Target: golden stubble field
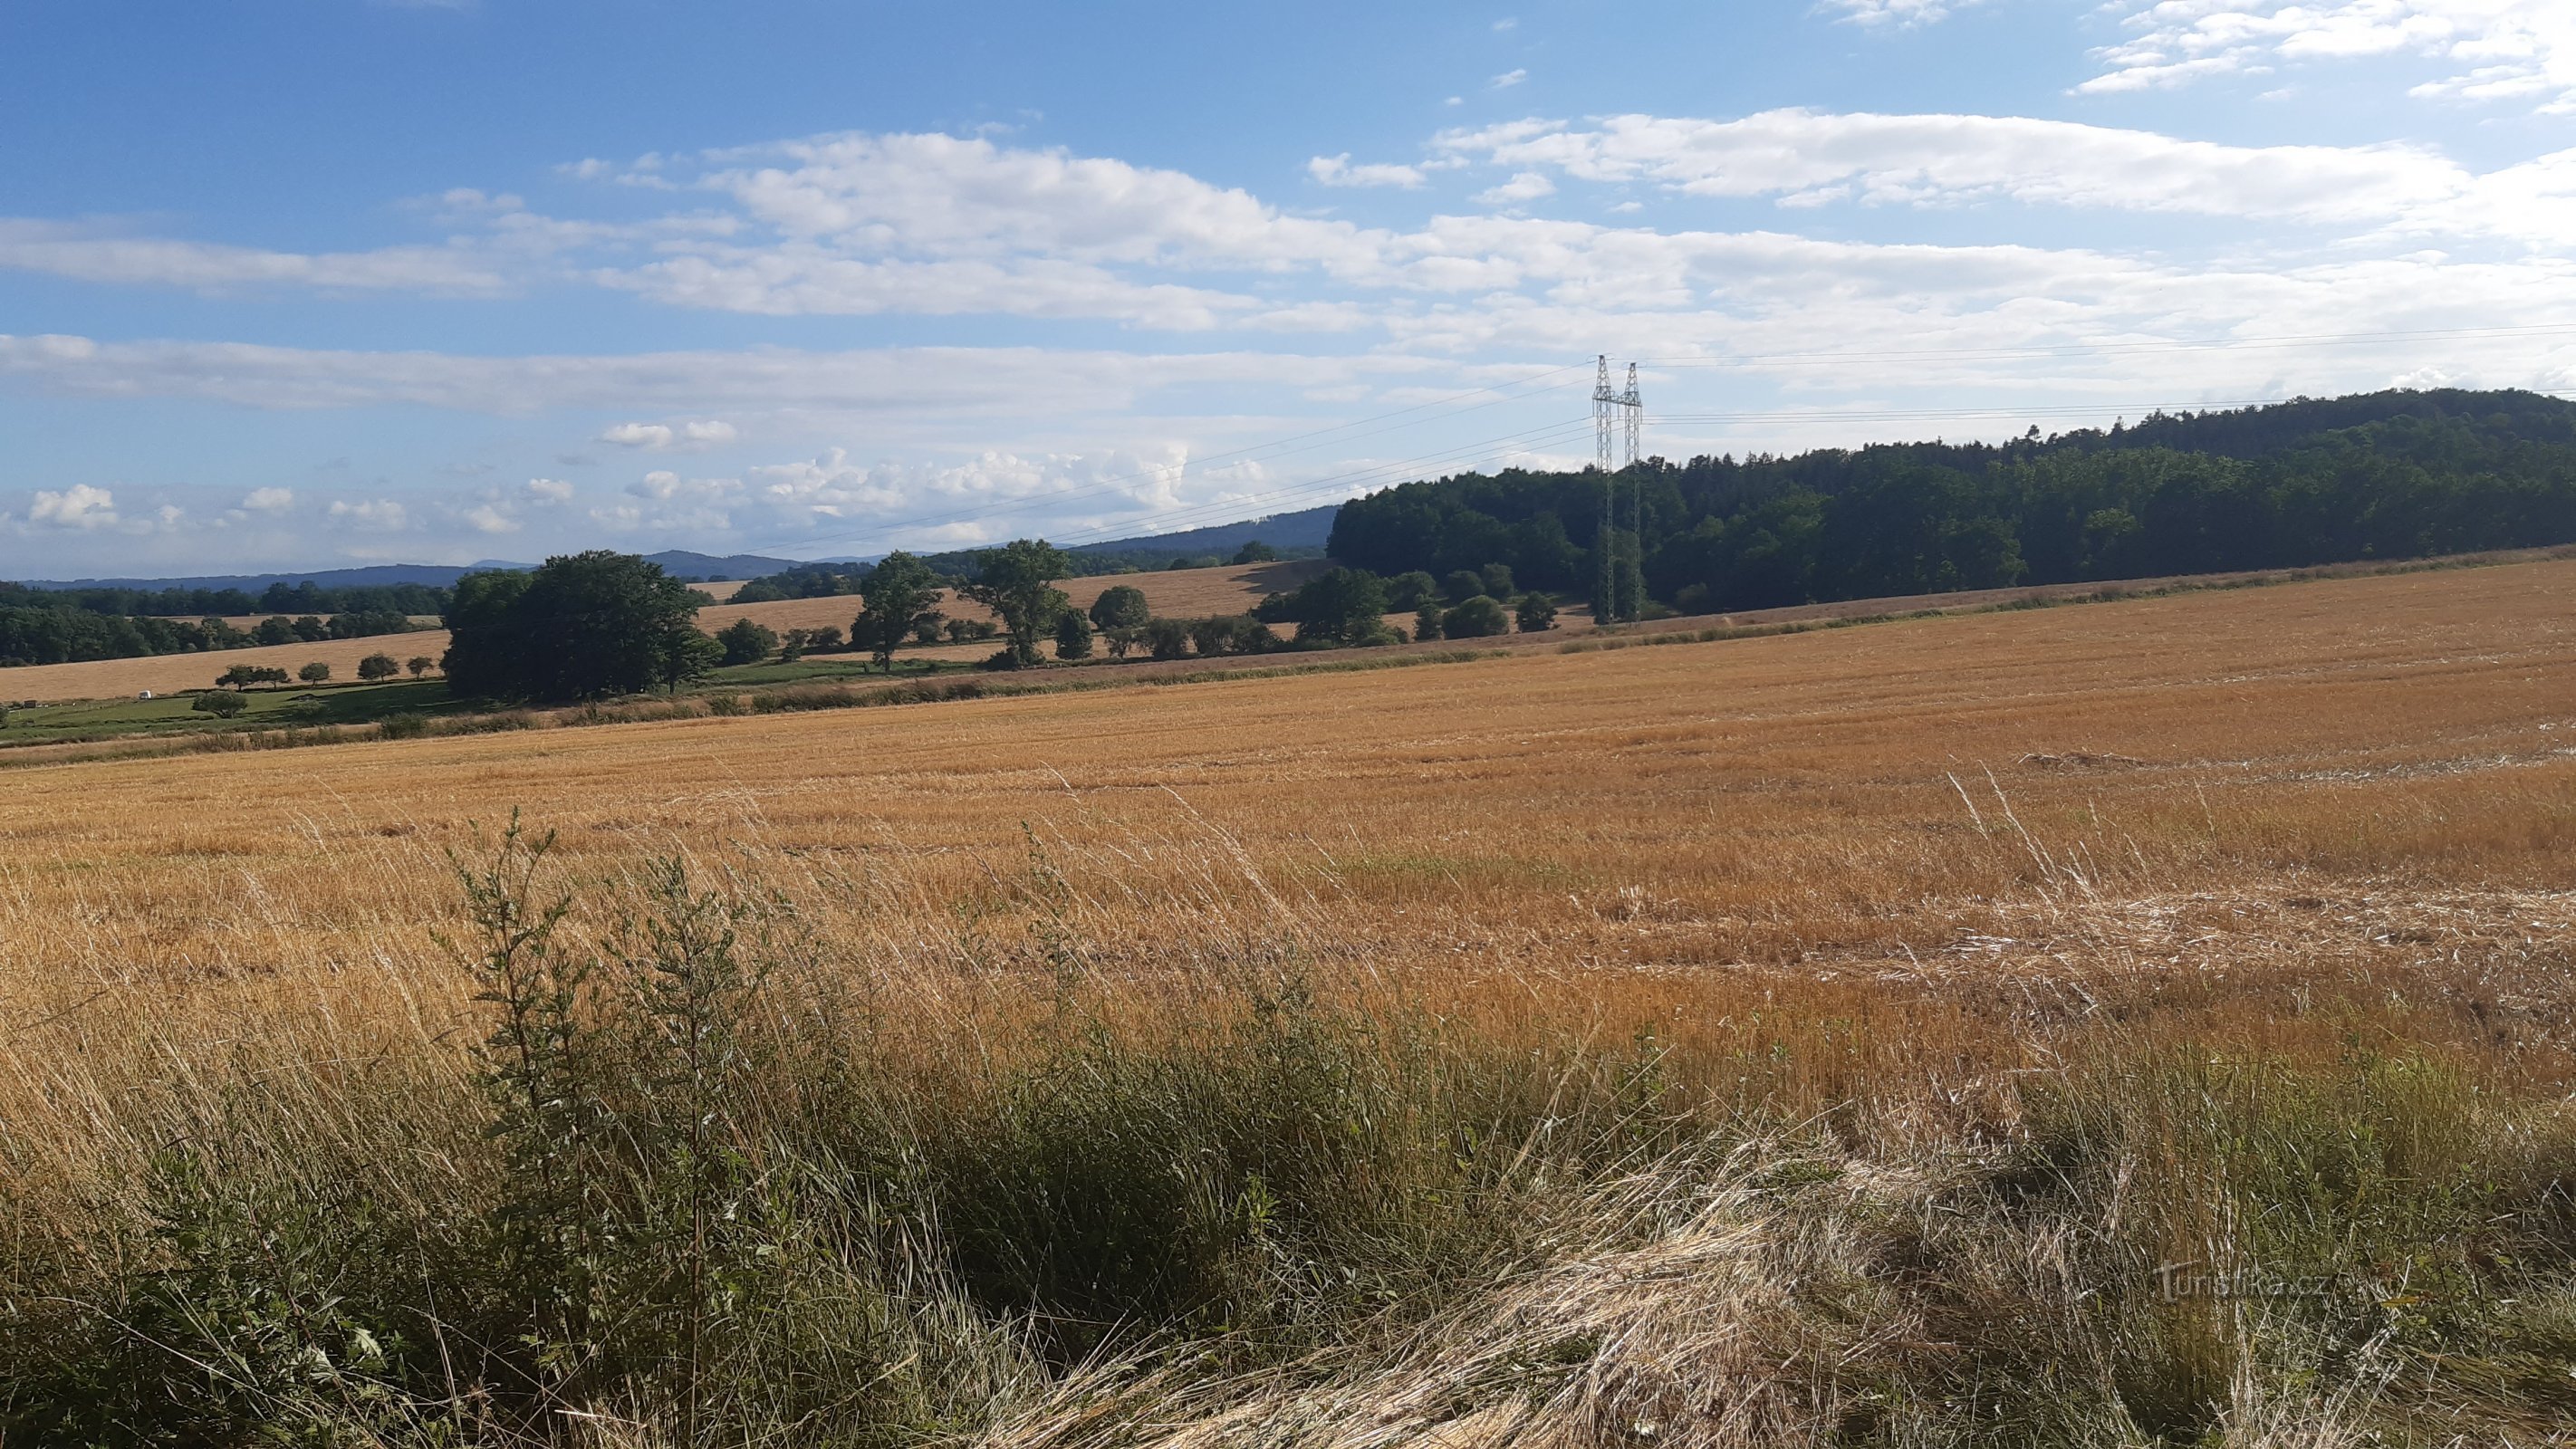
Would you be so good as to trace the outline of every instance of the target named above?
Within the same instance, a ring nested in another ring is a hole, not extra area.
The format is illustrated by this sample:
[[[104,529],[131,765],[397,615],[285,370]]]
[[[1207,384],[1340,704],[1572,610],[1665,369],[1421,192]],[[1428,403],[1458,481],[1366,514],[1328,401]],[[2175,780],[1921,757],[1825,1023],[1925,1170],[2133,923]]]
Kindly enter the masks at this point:
[[[1070,884],[1097,969],[1151,971],[1191,929],[1277,930],[1379,976],[1494,1005],[1493,982],[1561,981],[1577,994],[1769,992],[1786,979],[1865,1012],[2019,978],[2184,983],[2221,995],[2264,978],[2412,971],[2477,940],[2524,964],[2565,959],[2576,865],[2576,563],[2552,562],[1913,621],[1771,638],[930,705],[71,765],[14,772],[0,806],[0,1013],[53,1026],[262,1008],[393,1014],[432,1037],[457,1003],[428,931],[454,910],[443,850],[469,850],[516,811],[560,836],[570,870],[596,879],[674,849],[800,899],[828,928],[949,960],[961,940],[1022,941],[1032,870]],[[2550,973],[2513,974],[2488,955],[2483,986],[2495,1010],[2536,1011]]]

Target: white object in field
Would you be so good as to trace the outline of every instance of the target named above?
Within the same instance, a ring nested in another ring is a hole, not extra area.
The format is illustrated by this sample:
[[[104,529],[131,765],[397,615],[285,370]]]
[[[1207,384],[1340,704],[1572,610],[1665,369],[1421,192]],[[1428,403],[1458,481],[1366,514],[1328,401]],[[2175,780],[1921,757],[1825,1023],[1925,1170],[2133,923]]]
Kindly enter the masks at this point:
[[[154,698],[153,692],[149,690],[143,690],[138,693],[137,698],[140,700],[150,700]]]

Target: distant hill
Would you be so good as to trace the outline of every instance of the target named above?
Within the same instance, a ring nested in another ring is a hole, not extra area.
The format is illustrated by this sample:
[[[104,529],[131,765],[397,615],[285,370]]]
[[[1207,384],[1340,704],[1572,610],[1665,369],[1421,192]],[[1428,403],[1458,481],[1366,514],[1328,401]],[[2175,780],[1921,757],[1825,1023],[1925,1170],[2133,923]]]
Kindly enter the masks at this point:
[[[416,584],[444,588],[466,573],[500,570],[528,570],[536,566],[532,563],[486,559],[467,566],[399,564],[253,574],[162,578],[116,578],[24,581],[27,587],[52,590],[95,588],[157,589],[236,589],[255,594],[278,582],[292,586],[307,581],[323,588]],[[645,556],[675,577],[749,579],[796,566],[793,561],[756,555],[715,556],[683,550],[669,550]]]
[[[1282,550],[1325,547],[1340,505],[1334,504],[1289,513],[1275,514],[1240,522],[1071,547],[1068,552],[1130,556],[1157,553],[1177,555],[1231,554],[1245,543],[1257,540]]]

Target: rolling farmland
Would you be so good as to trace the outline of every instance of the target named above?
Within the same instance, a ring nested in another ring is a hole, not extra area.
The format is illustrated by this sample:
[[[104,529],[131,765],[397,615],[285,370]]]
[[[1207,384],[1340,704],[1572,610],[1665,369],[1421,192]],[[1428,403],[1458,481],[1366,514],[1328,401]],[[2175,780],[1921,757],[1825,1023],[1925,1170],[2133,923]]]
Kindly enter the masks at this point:
[[[1037,1293],[1059,1313],[1262,1314],[1227,1368],[1175,1373],[1154,1342],[1106,1337],[973,1349],[987,1443],[1205,1442],[1192,1427],[1310,1414],[1302,1443],[1375,1443],[1373,1424],[1497,1445],[1647,1413],[1693,1444],[1739,1409],[1784,1435],[1846,1420],[1845,1373],[1912,1385],[1914,1423],[1951,1426],[1971,1398],[2035,1443],[2062,1414],[2127,1434],[2261,1412],[2507,1442],[2547,1432],[2554,1315],[2576,1300],[2555,1208],[2576,1143],[2562,1100],[2576,1073],[2576,563],[2563,560],[1896,622],[1784,636],[948,703],[46,767],[11,777],[1,1002],[0,1103],[27,1220],[81,1242],[88,1213],[136,1211],[151,1145],[220,1110],[248,1052],[275,1107],[224,1128],[248,1162],[298,1133],[300,1162],[367,1161],[386,1132],[441,1160],[483,1162],[480,1139],[362,1092],[463,1093],[473,980],[430,937],[471,938],[445,852],[487,853],[513,810],[553,832],[582,950],[614,942],[660,854],[793,915],[739,918],[771,950],[780,1007],[887,1074],[883,1127],[923,1156],[906,1192],[946,1193],[962,1315]],[[1161,1181],[1161,1149],[1253,1163],[1190,1187],[1224,1231],[1174,1205],[1145,1279],[1072,1278],[975,1247],[969,1210],[1023,1190],[968,1165],[1041,1150],[1067,1051],[1099,1091],[1209,1092],[1109,1186],[1027,1159],[1049,1200]],[[1451,1146],[1349,1161],[1304,1136],[1199,1139],[1289,1046],[1278,1032],[1361,1067],[1310,1111],[1372,1113],[1363,1141]],[[2159,1261],[2376,1283],[2413,1252],[2403,1313],[2345,1290],[2276,1323],[2232,1299],[2158,1296]],[[1402,1282],[1482,1264],[1420,1310],[1230,1256],[1265,1242]],[[822,1081],[783,1038],[753,1094],[765,1155],[816,1150],[787,1094]],[[2368,1402],[2241,1367],[2329,1340],[2372,1356]],[[2281,1152],[2345,1183],[2288,1226],[2227,1216],[2275,1193]],[[938,1417],[947,1378],[888,1369],[901,1414]],[[2193,1134],[2205,1119],[2277,1144],[2258,1163]],[[1127,1356],[1095,1380],[1047,1367],[1088,1344]],[[1390,1220],[1352,1218],[1391,1173],[1410,1184]],[[2100,1379],[2049,1380],[2022,1354],[2095,1363]],[[904,1353],[969,1352],[917,1324]],[[1343,1011],[1402,1029],[1336,1037]],[[2013,1176],[2044,1149],[2055,1187]]]

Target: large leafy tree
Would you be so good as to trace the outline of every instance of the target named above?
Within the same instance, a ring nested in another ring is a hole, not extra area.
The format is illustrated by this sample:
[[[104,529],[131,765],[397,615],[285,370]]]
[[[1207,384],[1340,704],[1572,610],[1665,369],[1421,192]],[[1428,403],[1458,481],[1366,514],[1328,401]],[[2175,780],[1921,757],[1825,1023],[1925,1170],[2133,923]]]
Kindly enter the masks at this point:
[[[1089,619],[1096,628],[1103,630],[1141,627],[1151,616],[1148,600],[1140,589],[1127,585],[1116,585],[1105,589],[1089,608]]]
[[[452,642],[443,666],[453,689],[461,695],[516,699],[569,700],[675,686],[710,669],[721,651],[692,621],[704,597],[641,558],[602,549],[550,559],[533,573],[469,575],[459,581],[447,617]]]
[[[1008,641],[1007,653],[1014,668],[1039,663],[1038,643],[1070,603],[1066,595],[1051,585],[1072,572],[1072,561],[1064,551],[1043,540],[1022,540],[978,554],[978,577],[960,592],[991,609],[1002,621]]]
[[[1336,567],[1306,582],[1292,593],[1268,597],[1255,613],[1266,622],[1296,622],[1298,642],[1310,644],[1362,645],[1386,642],[1392,637],[1381,617],[1391,609],[1386,583],[1371,572]]]
[[[890,673],[895,647],[938,619],[937,608],[943,596],[938,577],[920,558],[908,552],[896,551],[886,556],[858,585],[865,609],[853,622],[852,643],[868,645],[879,668]]]

